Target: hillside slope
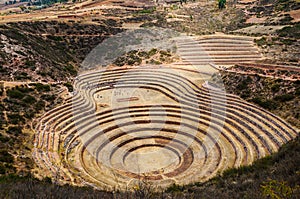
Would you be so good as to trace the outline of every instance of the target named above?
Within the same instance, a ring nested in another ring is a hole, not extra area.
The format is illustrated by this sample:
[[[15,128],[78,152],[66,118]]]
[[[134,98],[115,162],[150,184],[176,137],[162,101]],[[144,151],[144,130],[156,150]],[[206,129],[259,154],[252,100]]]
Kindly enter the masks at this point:
[[[1,80],[10,81],[70,81],[76,75],[81,63],[87,54],[104,39],[111,35],[123,31],[116,22],[112,20],[103,20],[102,25],[81,24],[74,22],[63,22],[51,21],[10,23],[0,26],[0,34],[1,38],[0,51],[0,68]]]

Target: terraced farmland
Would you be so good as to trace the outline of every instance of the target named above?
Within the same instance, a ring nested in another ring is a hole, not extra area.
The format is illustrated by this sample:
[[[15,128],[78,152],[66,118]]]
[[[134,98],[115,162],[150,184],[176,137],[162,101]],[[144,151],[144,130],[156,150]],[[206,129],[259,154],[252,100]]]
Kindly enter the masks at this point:
[[[62,181],[77,184],[86,184],[99,188],[110,190],[119,189],[123,190],[134,187],[142,180],[147,180],[157,186],[164,188],[174,183],[181,184],[203,181],[230,167],[236,167],[249,164],[255,160],[275,151],[284,143],[296,136],[297,132],[287,123],[274,115],[233,95],[227,94],[222,90],[207,84],[205,77],[197,71],[189,70],[185,68],[153,67],[143,67],[121,68],[106,70],[91,71],[77,77],[74,84],[74,95],[63,105],[48,112],[41,117],[36,129],[34,158],[39,166],[45,171],[43,175],[50,175]]]
[[[197,37],[192,40],[191,39],[178,41],[178,47],[180,55],[184,58],[182,63],[177,63],[181,65],[184,64],[203,65],[211,63],[224,66],[229,66],[240,63],[254,62],[263,59],[254,44],[253,38],[249,37],[232,35],[218,34],[209,35]]]

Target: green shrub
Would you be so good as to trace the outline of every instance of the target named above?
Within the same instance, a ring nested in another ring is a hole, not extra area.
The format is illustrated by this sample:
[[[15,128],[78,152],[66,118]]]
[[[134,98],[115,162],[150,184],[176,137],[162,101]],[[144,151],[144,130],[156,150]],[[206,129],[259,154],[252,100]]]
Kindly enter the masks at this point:
[[[11,90],[7,90],[7,96],[11,98],[20,99],[22,99],[25,95],[21,92],[19,90],[13,89]]]
[[[157,53],[157,49],[154,48],[150,50],[148,54],[150,57],[156,54]]]
[[[219,9],[221,9],[225,8],[226,0],[218,0],[218,5]]]
[[[248,88],[248,84],[244,81],[243,81],[239,83],[236,88],[240,91],[244,90]]]
[[[267,198],[275,199],[286,198],[292,198],[294,192],[298,190],[296,189],[299,189],[299,185],[294,188],[290,187],[286,182],[280,182],[275,180],[271,180],[267,182],[262,183],[264,184],[260,186],[263,193],[263,195]]]
[[[0,162],[11,163],[13,163],[14,159],[12,155],[10,154],[5,150],[1,150],[0,153]]]
[[[50,85],[43,84],[41,83],[37,83],[35,86],[35,87],[39,92],[43,91],[48,92],[46,91],[50,91]]]
[[[274,100],[278,101],[283,102],[289,101],[295,98],[296,97],[292,94],[282,94],[284,95],[279,95],[274,97]]]
[[[268,110],[273,110],[277,108],[278,104],[278,103],[272,100],[265,100],[258,97],[254,97],[256,98],[252,98],[251,101],[260,106]]]
[[[25,117],[29,119],[32,119],[33,118],[35,114],[35,110],[29,109],[27,109],[24,114],[24,118]]]
[[[35,66],[36,62],[36,61],[29,60],[27,59],[24,63],[24,68],[30,68],[34,66]]]
[[[69,92],[73,92],[73,85],[69,82],[65,83],[64,82],[64,86],[66,86]]]
[[[8,175],[0,176],[0,184],[3,183],[12,182],[16,182],[20,180],[25,179],[25,177],[21,177],[15,174],[10,174]]]
[[[8,134],[17,136],[21,134],[22,134],[22,130],[21,127],[17,126],[12,126],[14,127],[10,126],[7,131]]]
[[[242,91],[240,95],[242,99],[246,99],[250,97],[251,95],[251,91],[249,90],[243,90],[243,93]]]
[[[31,79],[30,75],[29,77],[28,74],[26,72],[22,72],[20,73],[15,75],[15,78],[18,80],[22,80]]]
[[[21,115],[17,114],[8,114],[8,116],[9,122],[16,125],[17,124],[24,123],[25,121],[23,117]]]
[[[34,91],[34,89],[28,87],[23,85],[19,86],[15,86],[17,87],[14,89],[18,90],[23,93],[28,93]]]
[[[9,138],[4,136],[1,134],[0,135],[0,142],[4,143],[9,141]]]
[[[147,9],[145,9],[138,11],[138,14],[149,14],[153,13],[156,9],[154,6],[153,8]]]
[[[149,58],[148,53],[144,51],[139,51],[138,54],[138,56],[142,57]]]
[[[27,104],[34,104],[32,103],[36,102],[36,100],[33,96],[29,95],[27,95],[21,100]]]
[[[63,38],[60,36],[47,35],[47,38],[55,41],[63,41]]]
[[[278,36],[284,37],[288,37],[298,39],[300,39],[300,24],[298,24],[300,23],[296,24],[292,26],[287,26],[277,31],[277,33],[280,35]]]
[[[163,57],[164,56],[170,57],[171,55],[168,51],[162,50],[161,49],[160,53]]]
[[[281,42],[286,45],[291,45],[297,42],[297,40],[291,39],[282,39]]]
[[[45,102],[42,100],[41,100],[37,102],[36,105],[36,110],[38,111],[43,110],[45,106]]]
[[[65,66],[65,68],[70,74],[74,76],[77,75],[77,70],[73,67],[75,66],[69,64]]]
[[[274,92],[278,92],[280,89],[280,84],[275,84],[271,86],[271,90]]]
[[[42,76],[42,77],[46,77],[47,76],[47,72],[43,70],[44,71],[39,71],[36,73]]]
[[[173,185],[167,188],[166,192],[170,192],[168,193],[173,192],[182,192],[184,189],[184,187],[176,184],[173,184]]]
[[[259,159],[252,165],[252,169],[256,171],[262,171],[266,169],[271,166],[274,162],[272,158],[272,156],[267,156],[265,157],[264,157],[260,159]]]
[[[6,169],[4,165],[0,164],[0,174],[5,174],[6,173]]]
[[[41,98],[49,102],[53,102],[55,99],[56,98],[55,95],[51,95],[45,94],[41,96]]]
[[[262,46],[267,44],[267,41],[265,37],[260,38],[262,39],[256,39],[254,40],[258,46]]]
[[[295,95],[300,96],[300,88],[297,88],[295,91]]]

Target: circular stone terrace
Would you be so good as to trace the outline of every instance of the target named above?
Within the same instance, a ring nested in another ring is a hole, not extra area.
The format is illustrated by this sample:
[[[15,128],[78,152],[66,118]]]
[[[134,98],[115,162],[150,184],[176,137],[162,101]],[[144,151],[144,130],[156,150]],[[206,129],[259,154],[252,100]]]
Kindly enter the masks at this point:
[[[34,159],[43,171],[45,175],[57,177],[62,181],[79,185],[87,185],[108,190],[118,189],[123,190],[134,187],[141,181],[146,180],[160,187],[165,188],[173,184],[185,184],[207,180],[228,168],[246,165],[277,150],[282,144],[298,135],[294,128],[278,117],[258,107],[207,83],[207,74],[188,68],[187,60],[205,65],[209,60],[195,51],[195,45],[188,41],[181,40],[179,46],[182,53],[183,61],[174,67],[157,66],[118,68],[90,71],[80,75],[75,79],[73,96],[62,105],[44,114],[40,119],[36,129]],[[208,36],[196,41],[200,48],[205,48],[216,64],[232,64],[261,58],[249,38],[235,37],[235,39],[224,36]],[[247,49],[242,51],[237,48]]]

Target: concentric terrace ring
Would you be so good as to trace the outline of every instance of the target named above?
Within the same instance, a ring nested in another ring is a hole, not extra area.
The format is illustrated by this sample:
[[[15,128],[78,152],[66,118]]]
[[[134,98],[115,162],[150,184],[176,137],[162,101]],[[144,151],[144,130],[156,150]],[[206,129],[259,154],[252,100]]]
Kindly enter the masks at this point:
[[[178,68],[169,69],[161,67],[133,67],[89,72],[78,77],[74,84],[74,96],[63,105],[43,114],[36,129],[34,158],[39,165],[49,174],[55,176],[59,174],[61,181],[88,185],[109,190],[118,189],[126,189],[134,185],[140,180],[146,180],[154,182],[162,187],[166,187],[174,183],[183,184],[206,180],[228,168],[252,163],[256,159],[262,157],[276,150],[284,143],[296,136],[297,132],[286,122],[274,115],[233,95],[228,94],[221,90],[205,87],[204,80],[195,75],[198,71],[186,70]],[[130,95],[122,94],[128,89],[134,90]],[[106,96],[114,96],[113,102],[118,104],[111,105],[112,99]],[[142,98],[146,95],[151,97],[146,99]]]

